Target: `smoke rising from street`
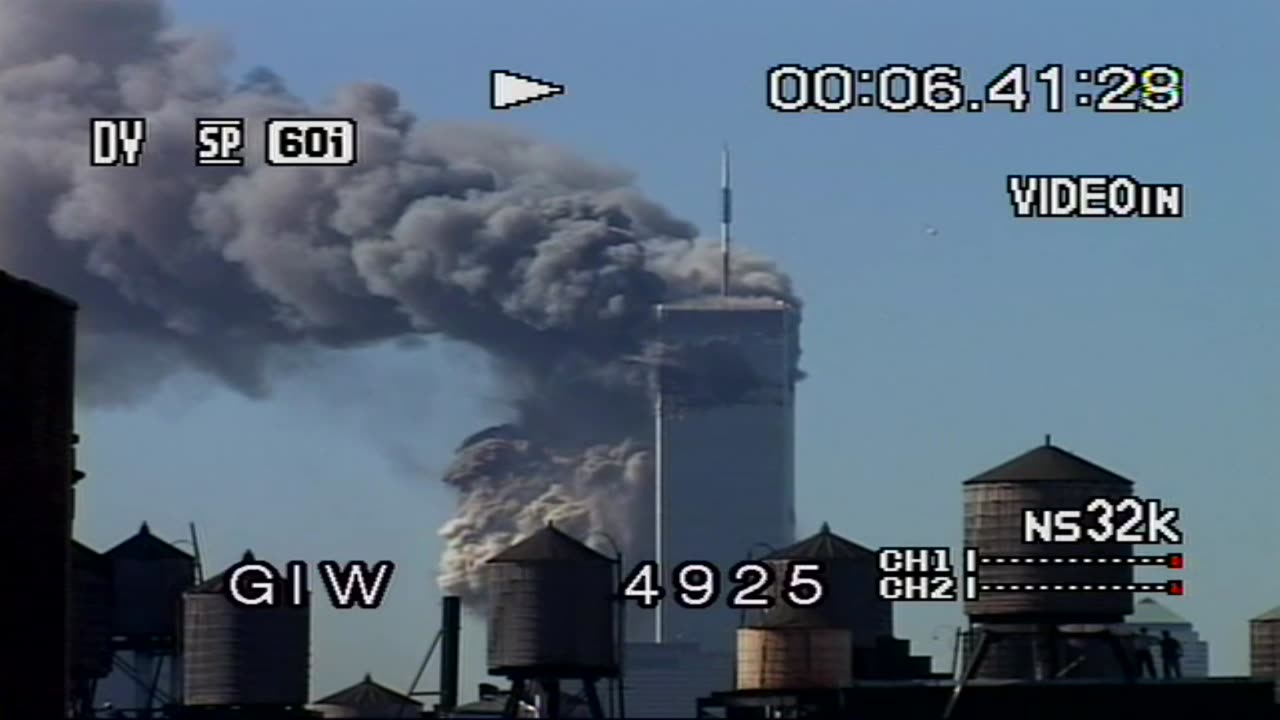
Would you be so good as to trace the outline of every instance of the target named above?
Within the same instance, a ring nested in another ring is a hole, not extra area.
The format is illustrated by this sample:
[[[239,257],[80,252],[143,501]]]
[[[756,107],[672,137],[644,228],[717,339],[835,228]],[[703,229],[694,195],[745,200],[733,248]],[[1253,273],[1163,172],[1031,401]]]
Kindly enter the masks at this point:
[[[695,241],[695,230],[634,190],[627,174],[594,166],[556,148],[504,130],[420,123],[401,107],[395,90],[374,83],[343,87],[328,105],[313,108],[289,94],[284,81],[263,69],[238,82],[225,76],[229,52],[213,35],[173,32],[161,3],[150,0],[0,0],[0,268],[64,292],[82,304],[81,398],[96,403],[141,403],[160,380],[175,372],[199,372],[251,397],[268,396],[272,380],[311,350],[363,347],[396,339],[443,337],[485,350],[512,410],[509,422],[466,440],[444,480],[461,493],[458,514],[440,531],[447,545],[440,576],[443,588],[475,602],[480,587],[475,568],[489,554],[551,519],[580,537],[602,530],[626,546],[645,541],[635,530],[646,512],[650,465],[643,357],[654,303],[715,292],[719,281],[717,248]],[[359,163],[343,168],[266,167],[257,133],[266,117],[351,116],[359,122]],[[89,167],[89,118],[147,117],[147,139],[140,168]],[[194,119],[198,117],[247,118],[250,137],[244,168],[195,167]],[[766,259],[738,253],[734,261],[734,292],[793,299],[788,278]]]

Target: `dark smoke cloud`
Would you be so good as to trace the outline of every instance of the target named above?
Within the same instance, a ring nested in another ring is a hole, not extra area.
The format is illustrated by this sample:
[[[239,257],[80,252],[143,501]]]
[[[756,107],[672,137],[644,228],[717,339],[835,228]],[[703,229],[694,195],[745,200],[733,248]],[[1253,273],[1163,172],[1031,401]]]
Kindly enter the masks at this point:
[[[445,337],[481,348],[492,358],[512,408],[512,425],[465,443],[445,480],[461,492],[460,514],[441,531],[448,544],[441,577],[447,591],[474,592],[474,566],[485,554],[554,517],[580,534],[605,530],[624,543],[637,543],[633,521],[650,475],[645,449],[644,369],[627,359],[643,352],[650,309],[655,302],[699,295],[716,288],[716,250],[694,240],[694,229],[637,193],[624,173],[599,168],[537,141],[495,129],[421,124],[400,106],[396,91],[374,83],[345,87],[326,107],[312,108],[290,95],[284,82],[265,69],[233,83],[225,75],[228,51],[212,36],[173,32],[161,3],[149,0],[0,0],[0,268],[54,287],[83,303],[83,397],[91,402],[135,402],[172,372],[201,372],[253,397],[269,393],[272,379],[318,348],[337,349],[412,338]],[[273,168],[262,165],[259,138],[252,135],[245,169],[194,167],[194,117],[245,117],[252,134],[268,116],[342,115],[359,120],[360,163],[350,168]],[[87,121],[106,116],[146,117],[149,133],[140,168],[90,168]],[[736,292],[790,298],[789,280],[766,260],[740,254],[735,261]]]

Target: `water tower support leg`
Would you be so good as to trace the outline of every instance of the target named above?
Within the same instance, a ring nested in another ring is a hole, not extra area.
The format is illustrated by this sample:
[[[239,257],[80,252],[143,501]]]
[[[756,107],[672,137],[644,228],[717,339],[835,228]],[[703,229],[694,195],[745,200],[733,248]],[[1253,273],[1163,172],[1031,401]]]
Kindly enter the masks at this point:
[[[503,718],[515,718],[519,716],[519,704],[524,693],[525,689],[525,683],[523,678],[513,678],[511,686],[504,709]]]
[[[1034,676],[1037,681],[1050,680],[1058,677],[1060,666],[1059,656],[1060,636],[1058,625],[1046,624],[1037,627],[1033,639],[1033,650]]]
[[[585,681],[585,692],[591,717],[602,720],[606,717],[598,694],[595,679]]]
[[[561,701],[560,682],[554,678],[550,680],[546,680],[541,683],[544,691],[547,713],[549,718],[557,718],[561,717],[560,711]]]
[[[1116,657],[1126,681],[1131,683],[1136,681],[1136,675],[1132,660],[1126,647],[1116,633],[1107,630],[1104,634]]]
[[[992,643],[996,641],[990,631],[985,629],[980,632],[978,643],[973,655],[968,661],[954,689],[943,714],[943,720],[950,718],[963,690],[979,669]]]

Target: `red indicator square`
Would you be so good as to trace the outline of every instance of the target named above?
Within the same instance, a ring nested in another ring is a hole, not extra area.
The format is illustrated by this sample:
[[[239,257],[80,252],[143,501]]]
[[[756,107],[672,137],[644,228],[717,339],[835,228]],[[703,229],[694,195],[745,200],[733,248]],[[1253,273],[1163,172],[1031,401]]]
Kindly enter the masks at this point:
[[[1182,554],[1169,554],[1166,559],[1166,563],[1168,568],[1176,570],[1184,569],[1184,562]]]
[[[1183,595],[1183,585],[1182,581],[1175,581],[1177,580],[1167,582],[1167,595],[1179,596]]]

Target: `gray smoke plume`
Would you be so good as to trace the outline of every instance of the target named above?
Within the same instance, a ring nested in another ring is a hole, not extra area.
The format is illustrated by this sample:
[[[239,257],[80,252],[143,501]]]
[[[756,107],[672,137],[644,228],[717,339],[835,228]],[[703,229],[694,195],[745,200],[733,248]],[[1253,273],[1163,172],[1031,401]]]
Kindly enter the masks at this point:
[[[256,71],[237,84],[226,79],[227,50],[213,36],[173,32],[161,3],[154,0],[0,0],[0,268],[65,292],[82,303],[82,398],[91,402],[135,402],[171,371],[197,371],[254,397],[269,393],[271,379],[310,351],[441,336],[482,348],[491,357],[512,409],[510,424],[464,442],[445,480],[462,493],[459,514],[441,531],[448,545],[441,576],[444,589],[474,598],[476,564],[489,553],[552,518],[580,535],[605,530],[625,545],[639,542],[635,520],[649,479],[643,368],[628,359],[643,354],[652,304],[698,295],[717,288],[716,249],[696,241],[694,229],[637,193],[624,173],[597,167],[535,140],[495,129],[421,124],[401,107],[395,90],[371,83],[346,87],[326,107],[309,108],[269,71]],[[359,122],[359,162],[351,168],[265,167],[258,131],[267,117],[350,116]],[[89,165],[89,119],[144,116],[149,124],[141,167],[96,168]],[[194,118],[246,118],[251,135],[244,168],[195,167]],[[792,299],[788,279],[766,260],[739,254],[734,266],[735,292]]]

